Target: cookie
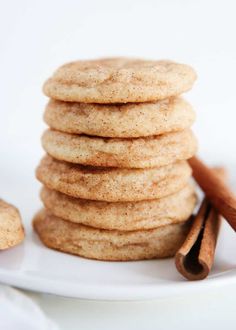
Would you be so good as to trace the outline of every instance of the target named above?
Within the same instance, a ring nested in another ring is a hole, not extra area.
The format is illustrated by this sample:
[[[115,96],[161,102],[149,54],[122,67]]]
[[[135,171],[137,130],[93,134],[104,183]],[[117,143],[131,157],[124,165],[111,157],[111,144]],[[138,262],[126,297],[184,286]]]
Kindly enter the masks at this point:
[[[95,167],[72,164],[56,160],[49,156],[45,156],[36,171],[36,175],[39,181],[40,181],[49,188],[67,194],[71,196],[85,199],[109,201],[111,202],[124,201],[134,201],[155,199],[164,197],[178,191],[186,185],[191,175],[191,169],[186,161],[180,161],[170,165],[157,168],[139,169],[125,169],[113,168]]]
[[[76,198],[71,197],[56,191],[43,187],[40,195],[46,209],[56,216],[66,220],[98,228],[112,230],[120,230],[125,231],[156,228],[165,225],[182,222],[190,217],[196,204],[196,196],[194,188],[191,184],[187,184],[184,188],[177,192],[164,198],[146,201],[117,203],[97,201],[93,201]]]
[[[23,241],[24,237],[24,230],[22,225],[20,213],[19,213],[18,209],[2,200],[0,200],[0,250],[6,249],[14,246],[17,245]]]
[[[197,151],[197,142],[195,137],[192,132],[188,130],[157,136],[142,138],[123,139],[117,138],[108,138],[94,137],[83,135],[74,135],[53,130],[47,130],[43,135],[42,140],[42,144],[45,151],[50,155],[56,159],[78,164],[105,167],[134,168],[139,168],[158,167],[170,164],[180,160],[190,159]]]
[[[44,117],[45,122],[52,128],[59,131],[76,134],[84,134],[104,137],[125,138],[133,138],[150,136],[183,130],[190,127],[193,123],[195,119],[195,113],[189,103],[181,98],[177,97],[155,102],[143,103],[113,104],[108,105],[98,104],[73,103],[54,100],[50,100],[46,107]]]
[[[178,95],[189,90],[192,86],[196,78],[196,73],[190,66],[165,60],[157,61],[146,60],[127,58],[105,58],[107,59],[89,60],[83,60],[69,63],[62,66],[58,69],[50,79],[45,82],[43,89],[44,93],[51,98],[59,100],[73,102],[96,103],[118,103],[155,101]]]
[[[163,226],[155,229],[125,232],[121,231],[98,229],[66,221],[52,215],[47,210],[41,210],[35,217],[33,221],[33,226],[39,237],[44,244],[50,248],[76,255],[88,258],[101,260],[120,261],[137,260],[157,258],[173,257],[182,244],[186,236],[189,229],[189,223],[182,223]]]

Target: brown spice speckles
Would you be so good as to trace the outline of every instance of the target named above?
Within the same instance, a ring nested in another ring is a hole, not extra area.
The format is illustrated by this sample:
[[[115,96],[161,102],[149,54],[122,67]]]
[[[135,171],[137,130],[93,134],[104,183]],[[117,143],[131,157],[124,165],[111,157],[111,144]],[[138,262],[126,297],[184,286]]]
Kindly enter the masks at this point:
[[[94,228],[69,222],[56,217],[44,210],[35,215],[33,223],[34,228],[46,246],[51,248],[93,259],[122,261],[170,257],[174,255],[175,251],[180,247],[188,230],[188,224],[173,224],[154,229],[147,230],[123,232],[121,231],[111,231]]]
[[[52,98],[46,107],[44,119],[51,129],[45,132],[42,138],[43,146],[48,155],[43,158],[36,172],[36,176],[45,185],[40,195],[46,209],[36,215],[33,225],[43,243],[51,248],[89,258],[101,260],[138,260],[173,256],[183,241],[189,226],[188,221],[196,202],[196,196],[193,188],[189,183],[191,170],[186,160],[196,152],[197,145],[196,140],[190,128],[195,119],[195,114],[190,104],[178,96],[191,88],[196,78],[196,74],[190,66],[165,60],[157,61],[123,58],[110,58],[87,61],[79,61],[62,65],[44,85],[44,93]]]
[[[6,249],[16,245],[22,242],[24,238],[24,229],[22,223],[20,214],[17,208],[16,208],[12,205],[0,199],[0,250]]]
[[[152,61],[138,60],[126,58],[115,58],[111,59],[106,59],[86,61],[79,61],[63,65],[54,74],[44,85],[44,91],[46,95],[55,99],[72,102],[99,103],[118,103],[155,101],[178,95],[190,89],[196,78],[196,74],[192,68],[186,65],[168,61]]]
[[[49,188],[54,189],[71,196],[93,200],[118,201],[130,201],[147,200],[164,197],[178,191],[186,185],[191,174],[191,170],[186,161],[180,161],[170,165],[158,168],[138,169],[128,169],[85,167],[75,164],[74,165],[55,160],[51,156],[46,156],[42,161],[36,172],[37,178]]]
[[[41,198],[46,208],[55,215],[63,219],[78,223],[82,223],[86,225],[98,228],[114,230],[114,229],[126,231],[141,229],[146,229],[155,228],[172,223],[176,223],[184,221],[189,218],[196,203],[196,197],[193,185],[187,184],[183,189],[171,195],[164,198],[146,201],[134,202],[118,202],[114,203],[101,201],[92,201],[71,197],[53,190],[44,187],[41,192]]]
[[[44,120],[50,127],[59,131],[77,134],[84,134],[104,137],[125,138],[152,136],[170,132],[180,131],[191,126],[195,119],[195,114],[189,103],[181,98],[172,98],[157,102],[118,104],[110,105],[75,103],[50,100],[46,108],[44,116]]]
[[[164,166],[175,162],[179,160],[187,159],[191,157],[196,153],[197,147],[197,142],[192,132],[188,130],[162,135],[143,138],[117,139],[85,136],[83,135],[74,135],[51,130],[47,130],[44,134],[42,140],[42,144],[46,152],[56,159],[73,163],[77,163],[86,165],[104,167],[137,168],[144,168]]]

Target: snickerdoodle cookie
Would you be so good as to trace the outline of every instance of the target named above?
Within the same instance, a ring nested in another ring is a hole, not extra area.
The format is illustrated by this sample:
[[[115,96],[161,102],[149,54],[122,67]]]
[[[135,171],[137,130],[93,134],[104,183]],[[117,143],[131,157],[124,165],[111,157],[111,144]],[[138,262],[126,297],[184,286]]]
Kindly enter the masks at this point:
[[[94,137],[83,135],[77,135],[65,133],[53,130],[46,130],[42,138],[42,145],[47,153],[56,159],[78,164],[95,166],[108,167],[133,168],[141,168],[158,167],[170,164],[180,160],[190,159],[197,152],[197,141],[191,130],[188,129],[183,131],[156,136],[141,138],[122,139],[120,138],[108,138]]]
[[[6,249],[14,246],[17,245],[23,241],[24,237],[24,230],[22,225],[21,218],[20,214],[17,208],[10,204],[9,204],[2,200],[0,200],[0,250]]]
[[[177,192],[164,198],[152,200],[135,202],[112,202],[94,201],[76,198],[63,194],[54,190],[49,189],[45,187],[41,190],[41,198],[46,209],[56,216],[69,221],[103,229],[128,231],[132,230],[156,228],[165,225],[182,222],[189,218],[196,204],[196,196],[194,188],[191,184],[187,184],[184,188]]]
[[[45,156],[42,160],[36,171],[36,175],[39,181],[40,181],[49,188],[62,192],[71,196],[85,199],[109,201],[135,201],[155,199],[164,197],[178,191],[186,185],[191,175],[191,168],[186,161],[179,161],[173,164],[156,168],[140,169],[134,169],[95,167],[78,165],[56,160],[49,156]]]
[[[189,90],[192,86],[196,78],[196,73],[190,66],[165,60],[157,61],[126,58],[106,58],[108,59],[90,60],[83,60],[69,63],[61,66],[45,84],[43,89],[45,94],[50,97],[57,100],[91,103],[118,103],[154,101],[167,98],[178,95]]]
[[[102,260],[123,261],[170,257],[174,255],[184,241],[189,227],[188,223],[171,224],[154,229],[134,231],[120,231],[99,229],[63,220],[51,214],[46,210],[42,210],[34,217],[33,224],[34,228],[43,243],[47,246],[54,249],[68,253],[78,255],[83,257]]]
[[[132,138],[156,135],[183,130],[190,127],[193,123],[195,119],[195,113],[189,103],[182,98],[179,97],[171,98],[155,102],[143,103],[113,104],[108,105],[100,104],[91,104],[68,102],[59,101],[51,99],[47,105],[44,116],[45,122],[53,129],[68,133],[94,135],[96,136],[122,138]]]

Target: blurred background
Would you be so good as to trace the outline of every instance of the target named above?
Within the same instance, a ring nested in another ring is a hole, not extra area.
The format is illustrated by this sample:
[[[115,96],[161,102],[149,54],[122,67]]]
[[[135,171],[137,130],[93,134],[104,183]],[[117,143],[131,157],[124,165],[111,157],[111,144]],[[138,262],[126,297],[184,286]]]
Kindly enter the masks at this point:
[[[200,143],[199,154],[209,163],[224,163],[233,166],[236,162],[235,146],[236,98],[235,88],[236,66],[236,46],[235,39],[236,23],[235,16],[236,6],[233,0],[216,1],[164,0],[121,0],[117,1],[101,0],[59,0],[42,1],[23,0],[19,1],[9,0],[0,3],[0,87],[1,95],[0,118],[0,149],[1,154],[0,171],[1,179],[0,194],[23,208],[27,199],[35,203],[39,186],[34,177],[34,170],[43,152],[40,145],[40,138],[44,127],[42,116],[47,99],[42,93],[42,84],[58,66],[68,61],[106,56],[131,56],[155,59],[167,58],[192,65],[198,73],[198,79],[192,91],[185,95],[193,105],[197,113],[197,121],[194,128]],[[25,192],[19,201],[19,192]]]
[[[234,138],[236,111],[235,77],[236,73],[236,52],[235,33],[236,29],[235,10],[235,1],[207,1],[169,0],[165,1],[139,0],[121,0],[117,1],[101,0],[63,0],[37,1],[23,0],[19,1],[9,0],[0,4],[0,39],[1,105],[0,109],[1,117],[1,152],[11,153],[14,148],[23,159],[27,155],[27,162],[38,158],[39,146],[39,138],[42,131],[42,114],[46,100],[41,91],[41,87],[46,78],[61,64],[72,60],[108,56],[131,56],[157,59],[167,58],[192,65],[198,73],[198,80],[192,91],[186,95],[196,109],[198,117],[195,129],[200,141],[200,154],[210,161],[228,159],[236,160]]]
[[[20,0],[0,1],[0,93],[1,97],[0,110],[0,196],[20,207],[25,224],[30,222],[33,214],[40,206],[38,195],[39,185],[34,176],[34,171],[43,152],[40,145],[40,138],[44,128],[42,117],[47,98],[42,94],[42,84],[59,65],[72,60],[113,56],[130,56],[157,59],[165,58],[192,65],[198,73],[198,79],[192,91],[186,94],[186,98],[191,102],[197,113],[197,121],[194,128],[199,141],[199,155],[210,164],[223,164],[229,167],[234,181],[233,170],[236,164],[236,94],[235,90],[236,64],[236,44],[235,40],[236,22],[235,16],[236,2],[232,0],[121,0],[117,1],[107,0]],[[163,315],[163,325],[170,310],[177,318],[169,318],[173,324],[180,314],[179,323],[184,324],[186,316],[181,314],[186,306],[186,300],[179,304],[166,302],[159,305],[135,305],[140,307],[131,307],[122,322],[117,313],[124,316],[127,304],[113,307],[92,304],[93,317],[99,324],[100,310],[106,316],[107,328],[113,327],[121,322],[134,326],[134,318],[146,329],[146,320],[158,326],[158,322]],[[73,329],[78,327],[72,321],[78,309],[82,310],[80,317],[84,330],[90,316],[91,304],[79,302],[66,305],[64,301],[54,306],[55,299],[51,296],[41,304],[48,307],[62,321],[65,316]],[[216,319],[218,307],[220,318],[222,307],[217,305],[218,295],[210,301],[204,296],[198,306],[193,301],[188,304],[192,330],[199,327],[199,320],[203,322]],[[226,314],[229,307],[224,312],[229,322],[234,318],[233,313]],[[161,311],[160,318],[154,318],[157,310]],[[142,319],[142,311],[146,313],[146,319]],[[201,307],[201,311],[195,316],[195,311]],[[219,330],[224,324],[219,321]],[[208,310],[208,314],[204,314],[204,310]]]

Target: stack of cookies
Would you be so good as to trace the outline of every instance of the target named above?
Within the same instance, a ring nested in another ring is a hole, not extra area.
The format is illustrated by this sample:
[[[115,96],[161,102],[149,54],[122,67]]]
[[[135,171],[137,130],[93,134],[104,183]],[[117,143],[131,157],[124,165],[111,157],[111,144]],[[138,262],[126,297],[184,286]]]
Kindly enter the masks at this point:
[[[47,154],[42,160],[36,172],[37,177],[44,185],[41,192],[41,198],[45,208],[36,215],[33,222],[34,227],[43,243],[51,248],[89,258],[105,260],[133,260],[168,257],[173,256],[185,238],[189,227],[189,219],[195,206],[196,200],[194,189],[190,182],[191,170],[186,160],[196,153],[197,145],[196,140],[190,128],[195,119],[195,115],[189,103],[178,96],[191,88],[196,78],[194,70],[189,66],[168,61],[150,61],[120,58],[86,61],[78,61],[61,66],[44,85],[44,93],[51,98],[46,108],[44,118],[49,127],[42,137],[42,144]]]

